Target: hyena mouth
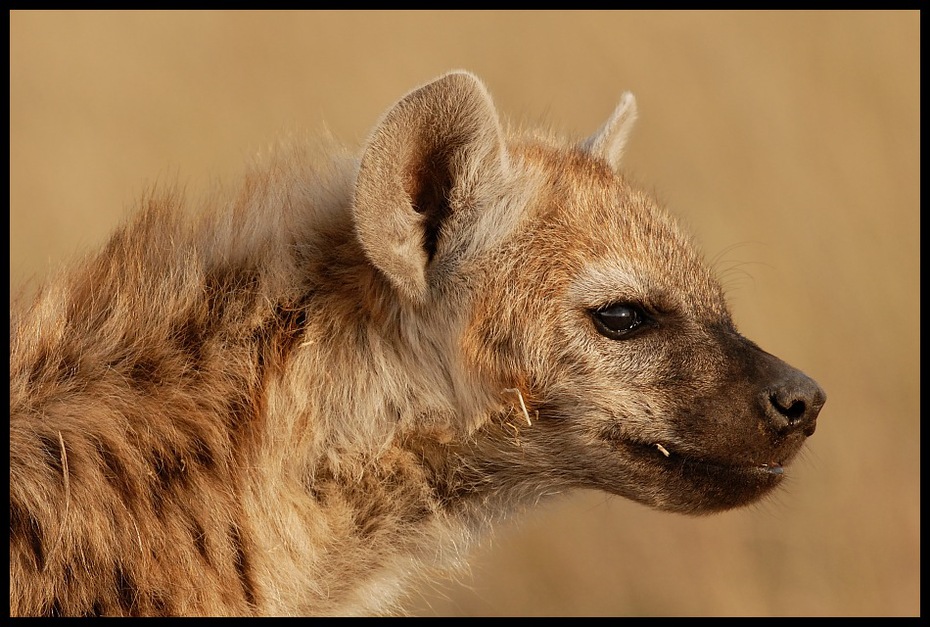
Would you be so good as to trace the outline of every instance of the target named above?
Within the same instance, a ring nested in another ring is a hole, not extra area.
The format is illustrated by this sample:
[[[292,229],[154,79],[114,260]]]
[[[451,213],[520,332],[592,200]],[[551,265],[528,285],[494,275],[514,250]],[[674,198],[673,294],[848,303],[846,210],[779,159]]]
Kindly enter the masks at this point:
[[[774,461],[759,462],[746,458],[723,459],[711,456],[704,456],[691,450],[683,451],[663,442],[636,442],[624,439],[610,441],[610,446],[622,459],[623,467],[632,471],[631,476],[638,477],[651,487],[623,494],[660,508],[684,513],[699,514],[721,511],[746,505],[759,500],[779,486],[786,478],[784,466],[789,458],[780,458]]]
[[[774,461],[757,463],[732,463],[677,453],[673,453],[661,443],[657,442],[653,445],[630,443],[640,450],[640,454],[645,454],[645,451],[654,447],[665,459],[667,463],[679,463],[685,466],[692,466],[696,465],[713,468],[717,468],[724,471],[741,472],[759,472],[771,475],[785,475],[785,469],[781,462]],[[652,457],[657,457],[654,453],[649,452]]]
[[[766,491],[779,483],[784,478],[785,470],[784,465],[788,463],[793,454],[762,462],[756,462],[745,459],[728,460],[681,451],[669,443],[653,442],[632,438],[613,427],[601,432],[601,437],[614,449],[621,453],[626,460],[657,468],[664,473],[670,473],[696,481],[721,485],[738,484],[745,486],[754,484],[762,491]]]

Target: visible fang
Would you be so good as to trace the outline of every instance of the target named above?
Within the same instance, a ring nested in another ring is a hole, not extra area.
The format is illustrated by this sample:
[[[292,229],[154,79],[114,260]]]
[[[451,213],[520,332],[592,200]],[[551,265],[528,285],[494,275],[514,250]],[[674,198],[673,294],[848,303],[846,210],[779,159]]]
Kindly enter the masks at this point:
[[[760,465],[762,469],[771,474],[779,475],[784,474],[784,469],[780,464],[776,463],[768,464],[764,463]]]
[[[661,444],[657,443],[655,445],[661,453],[662,453],[667,457],[671,456],[670,455],[669,451],[662,446]]]

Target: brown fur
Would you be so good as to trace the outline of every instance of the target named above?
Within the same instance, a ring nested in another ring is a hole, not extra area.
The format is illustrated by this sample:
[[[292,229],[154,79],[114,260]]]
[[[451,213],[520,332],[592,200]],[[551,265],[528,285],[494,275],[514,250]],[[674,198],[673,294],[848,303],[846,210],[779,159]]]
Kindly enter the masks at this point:
[[[391,612],[409,579],[459,564],[473,541],[494,521],[550,494],[578,487],[598,488],[670,511],[703,514],[753,502],[774,488],[813,427],[825,397],[815,383],[736,333],[718,284],[673,220],[616,170],[636,109],[628,94],[602,129],[582,144],[503,131],[485,87],[469,73],[450,73],[408,94],[378,123],[359,159],[326,141],[284,149],[249,175],[239,191],[186,217],[178,194],[151,195],[134,220],[115,234],[104,250],[48,283],[31,303],[11,307],[10,598],[12,615],[366,614]],[[604,308],[641,314],[642,326],[613,338],[603,329]]]

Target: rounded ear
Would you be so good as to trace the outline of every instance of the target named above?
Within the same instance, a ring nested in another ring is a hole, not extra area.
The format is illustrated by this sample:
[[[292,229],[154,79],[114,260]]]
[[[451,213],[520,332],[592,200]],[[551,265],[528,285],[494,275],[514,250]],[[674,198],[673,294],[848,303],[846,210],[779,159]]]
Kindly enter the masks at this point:
[[[456,209],[454,198],[467,197],[478,186],[498,180],[506,162],[504,139],[496,110],[484,85],[472,74],[460,71],[447,74],[411,92],[388,110],[370,136],[361,159],[353,200],[353,213],[357,235],[369,259],[402,295],[416,302],[424,302],[428,293],[427,268],[436,253],[444,225]]]
[[[620,101],[613,113],[600,129],[582,144],[582,148],[597,157],[604,159],[614,170],[618,170],[623,151],[637,117],[637,108],[635,98],[631,92],[625,92],[621,97]]]

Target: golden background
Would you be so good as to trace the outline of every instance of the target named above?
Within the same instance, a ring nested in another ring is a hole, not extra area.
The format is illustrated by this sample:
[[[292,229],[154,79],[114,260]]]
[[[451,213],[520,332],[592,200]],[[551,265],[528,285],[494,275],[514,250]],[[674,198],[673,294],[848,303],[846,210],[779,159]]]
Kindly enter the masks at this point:
[[[81,251],[101,244],[149,184],[180,179],[192,196],[218,181],[234,182],[248,156],[290,130],[328,128],[351,145],[359,145],[383,110],[410,89],[452,68],[468,68],[484,79],[505,118],[549,125],[581,138],[599,128],[625,88],[636,93],[641,116],[625,158],[629,171],[683,219],[724,278],[739,329],[759,344],[815,377],[829,394],[817,431],[778,495],[751,508],[698,519],[666,514],[598,493],[577,493],[544,504],[502,528],[474,555],[472,570],[457,582],[433,581],[412,599],[413,613],[434,615],[919,615],[919,398],[919,13],[440,12],[104,13],[12,12],[10,16],[10,293],[28,292],[54,267]]]

